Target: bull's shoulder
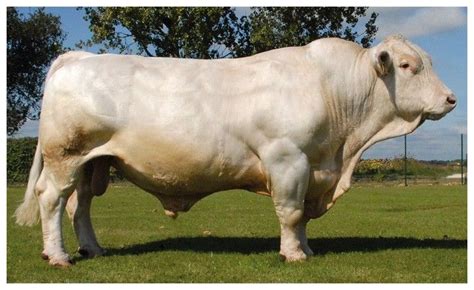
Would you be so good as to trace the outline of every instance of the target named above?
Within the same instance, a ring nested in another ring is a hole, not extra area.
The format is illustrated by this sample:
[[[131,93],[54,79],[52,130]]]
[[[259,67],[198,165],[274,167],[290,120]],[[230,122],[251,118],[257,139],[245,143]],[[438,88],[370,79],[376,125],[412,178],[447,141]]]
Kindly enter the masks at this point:
[[[345,40],[338,38],[325,38],[323,39],[316,40],[310,43],[306,46],[310,56],[317,58],[322,58],[329,61],[341,61],[341,58],[347,60],[353,59],[358,54],[366,50],[355,42]]]
[[[359,49],[363,49],[360,45],[352,41],[345,40],[340,38],[320,38],[322,39],[315,40],[308,44],[307,46],[312,47],[319,47],[317,46],[326,47],[345,47],[354,49],[359,50]]]
[[[300,63],[304,58],[306,54],[307,48],[306,46],[298,46],[296,47],[288,47],[275,49],[259,53],[249,57],[243,58],[241,60],[247,63],[256,63],[260,64],[267,63],[291,65]]]

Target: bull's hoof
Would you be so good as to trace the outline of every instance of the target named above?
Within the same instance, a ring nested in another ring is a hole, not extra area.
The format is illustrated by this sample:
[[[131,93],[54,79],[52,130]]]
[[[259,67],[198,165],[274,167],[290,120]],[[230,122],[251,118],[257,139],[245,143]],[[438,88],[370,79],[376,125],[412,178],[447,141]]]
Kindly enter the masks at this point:
[[[46,253],[42,252],[41,254],[41,258],[46,261],[49,260],[49,257]]]
[[[50,259],[49,262],[49,264],[53,266],[62,268],[66,268],[70,267],[76,263],[73,260],[69,259],[64,260],[60,259]]]
[[[89,257],[89,253],[86,249],[82,249],[80,248],[79,247],[78,252],[82,257],[84,257],[88,258]]]
[[[105,249],[99,247],[94,250],[86,248],[81,248],[81,246],[78,250],[78,252],[82,257],[87,258],[92,258],[105,255],[106,251]]]
[[[296,251],[298,252],[290,253],[281,253],[280,251],[280,260],[287,262],[295,262],[304,261],[307,259],[307,255],[301,251]]]

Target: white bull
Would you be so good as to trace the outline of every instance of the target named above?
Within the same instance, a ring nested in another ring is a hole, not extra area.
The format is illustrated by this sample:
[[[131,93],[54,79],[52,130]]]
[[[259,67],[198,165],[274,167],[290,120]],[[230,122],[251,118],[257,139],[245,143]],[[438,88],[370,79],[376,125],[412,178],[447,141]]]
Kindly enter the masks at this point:
[[[281,225],[280,253],[288,261],[302,260],[313,253],[308,246],[305,230],[307,222],[324,214],[349,187],[353,170],[363,151],[378,141],[412,132],[426,119],[439,119],[455,107],[456,97],[434,74],[430,57],[424,51],[401,36],[391,36],[371,49],[364,49],[354,43],[338,39],[321,39],[302,47],[278,49],[240,59],[201,60],[112,55],[96,55],[83,52],[69,52],[59,57],[53,64],[47,77],[41,114],[38,145],[23,204],[16,211],[17,223],[32,225],[41,216],[44,241],[43,257],[53,265],[69,266],[71,261],[63,246],[61,219],[68,199],[75,190],[76,196],[68,207],[79,243],[79,252],[90,257],[103,254],[92,228],[89,211],[92,197],[103,193],[107,187],[109,166],[120,169],[129,181],[158,197],[168,215],[175,217],[178,211],[187,211],[195,202],[216,191],[239,188],[271,196]]]

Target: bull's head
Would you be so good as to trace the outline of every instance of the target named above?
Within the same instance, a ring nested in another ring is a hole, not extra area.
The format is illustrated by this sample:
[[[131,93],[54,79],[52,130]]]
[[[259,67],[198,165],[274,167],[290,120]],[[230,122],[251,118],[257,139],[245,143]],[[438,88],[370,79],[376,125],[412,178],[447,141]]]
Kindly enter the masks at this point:
[[[438,120],[456,107],[456,98],[451,90],[444,85],[442,81],[438,78],[432,67],[432,61],[429,55],[419,47],[413,44],[400,35],[395,35],[387,38],[377,46],[371,48],[371,55],[373,64],[378,76],[383,80],[387,88],[392,101],[399,114],[405,117],[409,117],[422,116],[422,120],[427,119]]]

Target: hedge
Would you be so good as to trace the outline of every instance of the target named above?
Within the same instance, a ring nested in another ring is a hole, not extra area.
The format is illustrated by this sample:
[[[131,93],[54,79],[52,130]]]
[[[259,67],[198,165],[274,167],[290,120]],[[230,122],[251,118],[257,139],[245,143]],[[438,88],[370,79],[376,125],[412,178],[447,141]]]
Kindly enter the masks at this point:
[[[32,138],[21,138],[15,139],[11,138],[7,139],[7,184],[16,183],[23,183],[27,182],[30,168],[32,164],[37,142],[37,138]]]

